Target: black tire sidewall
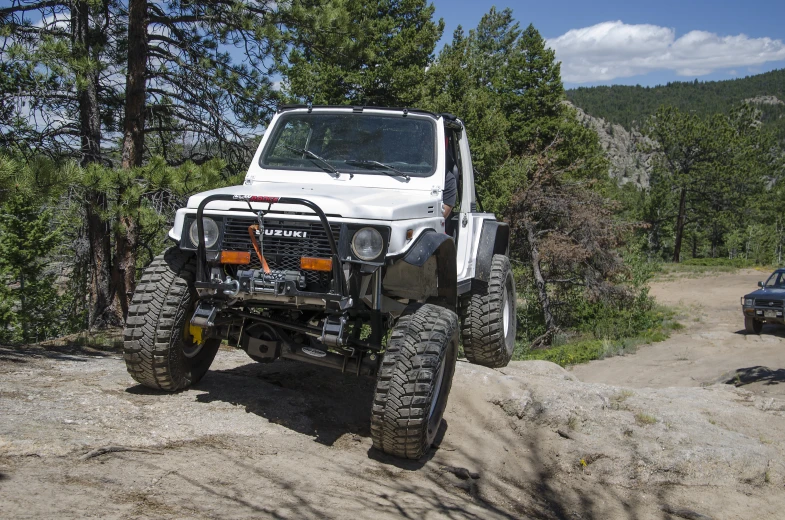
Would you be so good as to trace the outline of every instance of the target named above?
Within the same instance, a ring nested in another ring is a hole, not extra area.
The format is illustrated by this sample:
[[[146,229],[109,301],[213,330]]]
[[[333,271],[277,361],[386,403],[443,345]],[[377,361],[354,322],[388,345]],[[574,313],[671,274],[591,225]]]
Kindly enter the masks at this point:
[[[438,433],[446,407],[455,371],[458,352],[458,335],[456,328],[456,332],[446,346],[442,354],[439,365],[436,369],[436,374],[444,365],[444,372],[437,397],[438,401],[434,410],[427,422],[426,439],[426,449],[432,444]],[[431,398],[427,401],[430,407],[433,402],[433,395],[436,389],[435,383],[431,390]]]

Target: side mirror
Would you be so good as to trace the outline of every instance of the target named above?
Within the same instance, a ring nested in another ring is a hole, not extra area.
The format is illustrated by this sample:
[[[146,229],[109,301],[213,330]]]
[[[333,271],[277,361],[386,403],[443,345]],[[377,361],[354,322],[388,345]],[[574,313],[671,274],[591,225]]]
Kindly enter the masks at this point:
[[[758,281],[758,285],[759,287],[763,287],[764,285],[762,281]]]

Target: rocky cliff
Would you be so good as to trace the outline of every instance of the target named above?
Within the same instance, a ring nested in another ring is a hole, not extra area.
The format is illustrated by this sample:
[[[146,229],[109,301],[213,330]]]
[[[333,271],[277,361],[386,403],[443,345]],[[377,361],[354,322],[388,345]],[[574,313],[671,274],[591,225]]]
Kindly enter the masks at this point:
[[[574,105],[579,120],[586,128],[591,128],[597,132],[602,146],[606,152],[611,164],[608,174],[621,185],[632,183],[639,187],[648,187],[652,166],[652,154],[642,151],[654,144],[652,140],[636,130],[628,131],[623,126],[611,123],[601,118],[593,117]]]

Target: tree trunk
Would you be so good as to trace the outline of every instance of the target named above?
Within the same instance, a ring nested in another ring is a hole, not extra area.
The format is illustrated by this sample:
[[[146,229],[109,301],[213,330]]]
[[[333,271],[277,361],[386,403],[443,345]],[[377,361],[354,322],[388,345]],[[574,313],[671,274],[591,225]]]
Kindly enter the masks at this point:
[[[128,36],[128,69],[126,85],[126,96],[123,143],[122,148],[122,168],[126,169],[141,166],[143,159],[146,100],[146,67],[148,50],[147,33],[147,0],[129,0]],[[135,273],[139,235],[138,222],[138,215],[132,212],[121,217],[115,232],[115,237],[112,280],[124,319],[127,315],[131,296],[135,288]]]
[[[112,279],[116,292],[123,318],[127,317],[130,300],[135,288],[136,263],[139,234],[136,216],[122,216],[115,232],[115,250],[113,262]]]
[[[123,143],[122,148],[122,168],[130,168],[141,166],[143,157],[145,116],[146,80],[146,67],[148,50],[147,33],[147,0],[129,0],[128,25],[128,69],[126,85],[126,96]]]
[[[117,310],[115,292],[112,282],[110,230],[110,226],[103,218],[99,211],[106,208],[107,204],[105,194],[90,189],[86,195],[86,209],[87,231],[90,248],[90,294],[89,327],[113,325],[122,325],[121,313]]]
[[[674,248],[673,263],[679,263],[680,259],[683,235],[685,223],[686,203],[686,188],[682,188],[680,196],[679,210],[676,225],[676,236]]]
[[[546,335],[552,334],[557,328],[550,306],[550,300],[547,291],[547,285],[541,271],[541,258],[538,249],[538,238],[533,223],[526,221],[525,226],[527,233],[527,239],[535,283],[538,293],[539,300],[543,313],[546,326]]]
[[[72,12],[72,25],[73,53],[77,59],[85,63],[89,62],[94,65],[80,72],[81,77],[77,84],[77,90],[79,113],[82,166],[87,166],[94,163],[101,163],[101,133],[98,94],[99,71],[95,68],[98,62],[98,57],[93,55],[92,39],[90,24],[90,5],[86,2],[75,2]],[[85,195],[87,236],[90,246],[90,290],[89,327],[119,324],[117,313],[113,309],[114,292],[111,283],[111,254],[109,226],[101,214],[107,210],[106,196],[98,191],[89,189]]]
[[[89,65],[78,73],[81,77],[77,84],[77,89],[79,112],[82,165],[101,162],[101,140],[100,115],[97,92],[98,88],[99,73],[97,69],[97,56],[91,56],[92,50],[92,40],[90,32],[90,8],[87,2],[82,1],[76,2],[72,17],[72,25],[73,51],[75,58],[84,63],[90,61]]]

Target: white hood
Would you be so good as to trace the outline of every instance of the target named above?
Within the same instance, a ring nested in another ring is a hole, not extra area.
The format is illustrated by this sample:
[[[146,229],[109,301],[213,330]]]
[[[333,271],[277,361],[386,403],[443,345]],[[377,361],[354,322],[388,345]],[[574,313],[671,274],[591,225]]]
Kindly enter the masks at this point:
[[[200,193],[190,197],[187,207],[194,211],[205,197],[215,194],[240,195],[253,195],[277,197],[292,197],[306,199],[318,205],[328,216],[339,216],[343,218],[391,221],[434,217],[441,214],[441,190],[382,189],[375,187],[316,185],[312,187],[279,183],[256,182],[250,185],[228,187]],[[215,201],[208,204],[205,212],[247,208],[247,204],[239,201]],[[274,211],[310,212],[307,208],[295,205],[275,204]],[[251,203],[252,208],[260,210],[268,207],[267,203]]]

